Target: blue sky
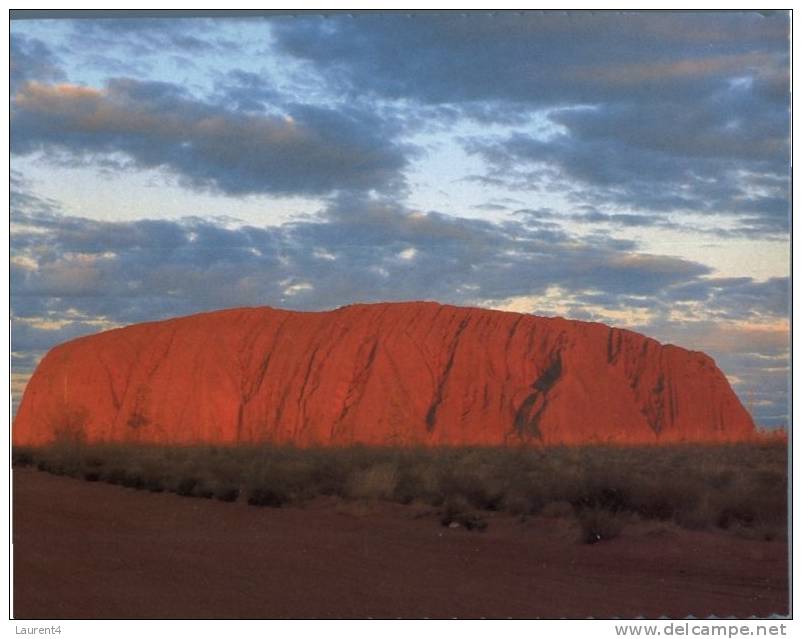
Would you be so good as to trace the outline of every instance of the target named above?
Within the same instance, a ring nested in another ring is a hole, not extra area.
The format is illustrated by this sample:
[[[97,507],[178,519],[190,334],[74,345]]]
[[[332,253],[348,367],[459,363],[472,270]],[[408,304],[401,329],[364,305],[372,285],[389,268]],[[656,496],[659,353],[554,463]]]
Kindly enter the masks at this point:
[[[111,19],[44,19],[11,21],[11,258],[12,386],[17,398],[43,352],[61,341],[112,327],[223,307],[267,305],[298,309],[327,309],[359,301],[424,299],[609,323],[713,355],[760,424],[774,426],[788,423],[789,335],[789,20],[786,13],[472,12],[439,14],[301,15],[263,18]]]

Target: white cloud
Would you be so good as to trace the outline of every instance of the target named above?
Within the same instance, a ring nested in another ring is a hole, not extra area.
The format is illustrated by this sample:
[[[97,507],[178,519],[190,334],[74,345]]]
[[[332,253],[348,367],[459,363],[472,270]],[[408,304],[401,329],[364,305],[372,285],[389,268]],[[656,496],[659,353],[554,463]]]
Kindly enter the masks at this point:
[[[398,256],[400,259],[409,261],[414,260],[418,252],[414,247],[409,247],[399,252]]]

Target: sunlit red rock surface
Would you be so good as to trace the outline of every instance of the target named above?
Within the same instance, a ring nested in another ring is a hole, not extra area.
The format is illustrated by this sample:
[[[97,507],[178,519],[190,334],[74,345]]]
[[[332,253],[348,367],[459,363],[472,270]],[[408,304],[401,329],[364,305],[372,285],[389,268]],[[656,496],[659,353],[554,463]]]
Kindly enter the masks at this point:
[[[717,442],[751,439],[756,431],[752,420],[710,357],[605,325],[503,312],[416,302],[349,306],[329,312],[293,312],[264,307],[220,311],[117,329],[62,344],[48,353],[30,380],[13,426],[13,442],[21,445],[46,443],[61,434],[81,434],[89,441],[133,441],[163,443],[293,442],[298,445],[459,445],[621,443]]]

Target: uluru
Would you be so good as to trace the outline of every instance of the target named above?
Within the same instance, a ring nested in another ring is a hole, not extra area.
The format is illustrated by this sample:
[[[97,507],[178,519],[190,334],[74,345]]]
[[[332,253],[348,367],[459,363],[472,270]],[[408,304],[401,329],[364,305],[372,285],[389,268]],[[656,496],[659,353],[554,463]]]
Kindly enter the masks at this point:
[[[67,434],[91,442],[128,442],[178,444],[288,443],[300,446],[333,445],[489,445],[632,444],[741,441],[753,437],[755,424],[710,356],[602,324],[424,302],[353,305],[326,312],[298,312],[267,307],[232,309],[128,326],[69,341],[52,349],[42,360],[28,384],[12,429],[14,445],[43,445]]]

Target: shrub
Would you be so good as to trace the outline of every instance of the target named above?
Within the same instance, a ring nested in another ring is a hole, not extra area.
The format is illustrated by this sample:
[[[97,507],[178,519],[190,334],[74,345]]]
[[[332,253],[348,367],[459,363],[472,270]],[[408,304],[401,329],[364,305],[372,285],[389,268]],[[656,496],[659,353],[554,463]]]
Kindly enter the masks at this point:
[[[107,472],[103,477],[108,483],[115,484],[122,484],[126,476],[126,472],[123,468],[115,467]]]
[[[441,525],[446,526],[450,526],[455,523],[467,530],[477,530],[482,531],[486,529],[488,525],[486,521],[474,513],[459,513],[447,518],[445,517],[441,518]]]
[[[229,502],[236,502],[239,498],[240,492],[239,488],[232,486],[221,486],[216,489],[213,496],[220,501]]]
[[[570,503],[566,501],[552,501],[544,506],[540,514],[545,517],[554,518],[567,518],[574,515],[574,509]]]
[[[193,477],[187,477],[180,479],[176,487],[176,493],[181,496],[192,496],[195,489],[198,483],[197,479]]]
[[[598,509],[619,512],[633,509],[632,489],[635,482],[632,477],[627,479],[609,470],[604,471],[590,470],[580,480],[574,493],[569,501],[577,509]]]
[[[390,499],[393,495],[398,484],[398,471],[396,465],[391,463],[380,463],[363,470],[356,471],[348,480],[346,494],[352,498],[363,499]]]
[[[533,509],[529,497],[522,491],[511,491],[504,496],[502,507],[503,510],[514,515],[527,515],[531,513]]]
[[[317,489],[318,494],[330,496],[333,495],[344,495],[346,491],[346,486],[348,479],[347,466],[343,464],[333,455],[328,455],[324,453],[316,453],[315,458],[316,463],[312,467],[310,480]]]
[[[443,504],[445,497],[441,485],[441,471],[437,468],[437,464],[432,462],[427,453],[423,451],[416,451],[408,457],[401,459],[397,464],[397,481],[392,495],[390,499],[398,503],[407,504],[417,501],[435,506],[439,506]]]
[[[192,493],[192,496],[204,499],[211,499],[214,495],[214,491],[208,486],[202,482],[199,482],[195,487]]]
[[[696,530],[703,530],[713,526],[718,517],[718,512],[715,504],[709,495],[704,495],[697,503],[694,507],[675,512],[672,519],[680,526],[687,529]]]
[[[124,474],[121,483],[123,486],[140,490],[145,487],[145,479],[141,473],[134,471],[129,471]]]
[[[151,492],[158,493],[163,492],[165,488],[164,484],[160,478],[154,477],[149,477],[145,482],[144,488]]]
[[[103,458],[96,454],[88,454],[83,459],[83,463],[86,467],[93,468],[99,468],[103,466],[104,462]]]
[[[682,513],[692,511],[698,508],[699,502],[707,496],[715,494],[715,490],[706,479],[692,476],[693,468],[685,468],[678,472],[673,472],[662,476],[654,475],[642,478],[633,497],[633,510],[642,517],[648,519],[669,520]],[[722,485],[726,485],[727,481],[721,479],[726,473],[718,473],[717,481]]]
[[[592,544],[612,539],[616,537],[621,533],[623,526],[622,516],[618,513],[612,512],[603,508],[595,507],[581,510],[578,514],[578,519],[581,532],[581,542],[588,544]]]
[[[459,460],[455,468],[447,467],[441,479],[441,489],[446,497],[457,495],[461,495],[475,508],[485,510],[499,510],[504,500],[504,489],[503,482],[498,476],[500,469],[495,465],[482,460],[481,455],[476,451],[471,451]]]
[[[471,507],[469,503],[464,497],[459,495],[450,497],[446,502],[444,508],[441,513],[440,520],[441,525],[448,527],[455,523],[469,530],[483,530],[487,528],[487,522],[470,510]]]
[[[12,451],[12,466],[25,467],[33,465],[34,461],[34,456],[32,450],[25,448],[14,448]]]
[[[264,506],[278,508],[288,503],[289,499],[288,495],[269,488],[253,488],[248,492],[247,502],[249,505],[260,506]]]

